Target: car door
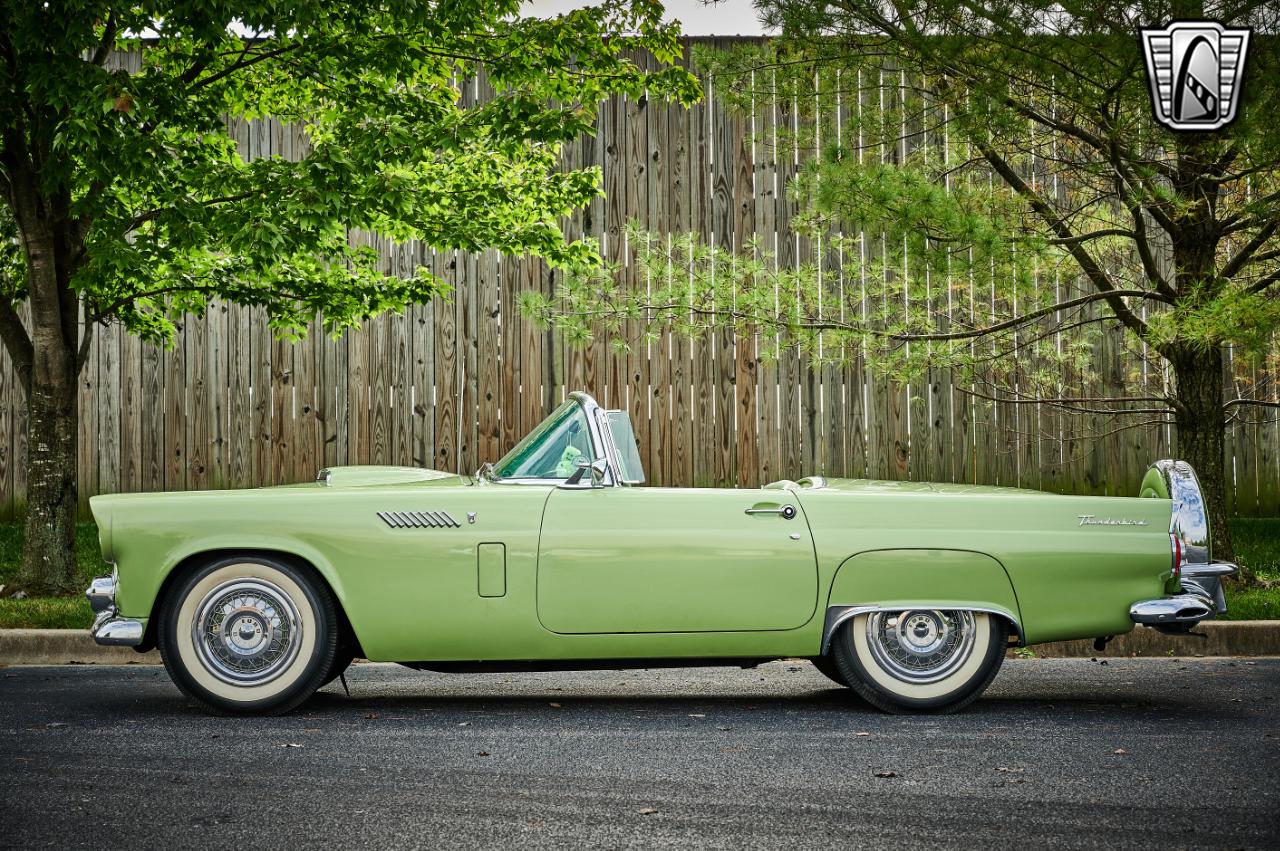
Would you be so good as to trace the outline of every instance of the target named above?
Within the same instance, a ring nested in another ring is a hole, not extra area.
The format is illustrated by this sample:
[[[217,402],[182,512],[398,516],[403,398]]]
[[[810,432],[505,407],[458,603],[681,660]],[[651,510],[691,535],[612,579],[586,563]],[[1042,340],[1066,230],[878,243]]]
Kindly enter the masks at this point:
[[[538,614],[543,627],[558,633],[641,633],[785,630],[805,625],[816,609],[817,571],[812,537],[799,502],[788,491],[762,490],[606,487],[554,490],[545,507],[539,549],[537,587]]]

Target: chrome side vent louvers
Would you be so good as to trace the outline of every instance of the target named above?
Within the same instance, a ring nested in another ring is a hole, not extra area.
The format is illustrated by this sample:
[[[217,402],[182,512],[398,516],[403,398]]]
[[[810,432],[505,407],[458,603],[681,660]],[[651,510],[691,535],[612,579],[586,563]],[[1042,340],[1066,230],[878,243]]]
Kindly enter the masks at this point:
[[[384,511],[376,513],[378,517],[389,526],[396,529],[405,528],[459,528],[460,524],[451,517],[447,512],[437,511]]]

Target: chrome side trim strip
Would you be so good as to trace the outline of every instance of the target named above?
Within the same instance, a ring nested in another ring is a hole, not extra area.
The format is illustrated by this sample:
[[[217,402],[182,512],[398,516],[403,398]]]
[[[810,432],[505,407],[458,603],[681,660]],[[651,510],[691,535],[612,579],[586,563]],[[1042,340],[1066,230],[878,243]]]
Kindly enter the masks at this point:
[[[823,638],[821,646],[821,655],[826,655],[835,631],[846,621],[858,615],[879,611],[903,611],[901,607],[886,609],[878,605],[842,606],[828,606],[825,616]],[[996,615],[1010,620],[1014,630],[1021,640],[1023,633],[1021,625],[1009,612],[995,608],[974,606],[958,606],[949,604],[921,602],[908,608],[915,609],[955,610],[960,611],[979,612]]]

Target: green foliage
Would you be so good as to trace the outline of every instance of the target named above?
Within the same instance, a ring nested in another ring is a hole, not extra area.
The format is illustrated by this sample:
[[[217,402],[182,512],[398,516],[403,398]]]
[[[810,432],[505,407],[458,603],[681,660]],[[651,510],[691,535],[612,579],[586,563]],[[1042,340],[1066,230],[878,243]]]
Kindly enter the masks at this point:
[[[182,311],[201,311],[212,297],[263,307],[281,334],[300,334],[318,313],[333,331],[442,292],[445,286],[425,269],[403,281],[377,268],[375,253],[349,240],[352,229],[439,248],[538,254],[554,265],[590,262],[592,247],[567,241],[556,222],[598,194],[596,170],[561,171],[560,145],[592,129],[599,102],[616,91],[691,101],[701,90],[689,74],[675,65],[648,72],[623,56],[623,47],[645,47],[664,63],[679,55],[678,30],[662,23],[659,3],[616,0],[547,20],[521,18],[518,0],[423,2],[143,2],[121,7],[98,2],[9,2],[3,4],[4,63],[0,63],[0,125],[5,129],[4,168],[14,209],[28,187],[39,194],[53,226],[77,242],[61,270],[94,319],[117,320],[146,339],[168,340]],[[305,128],[309,150],[296,162],[276,154],[244,162],[227,132],[227,119],[269,118]],[[27,260],[13,251],[1,257],[0,296],[19,303],[27,296]],[[481,68],[496,96],[478,105],[472,95]],[[16,222],[6,210],[0,229],[10,235],[37,222]]]
[[[31,629],[88,629],[93,621],[93,615],[87,600],[83,596],[75,597],[35,597],[18,600],[6,598],[0,600],[0,629],[22,628]]]
[[[902,4],[761,0],[758,11],[783,37],[725,50],[703,47],[694,56],[719,97],[743,115],[788,102],[800,120],[755,141],[779,157],[796,156],[803,165],[787,190],[828,277],[817,266],[785,271],[755,245],[731,253],[660,234],[638,234],[643,274],[630,277],[631,292],[612,291],[595,272],[565,285],[559,302],[527,303],[530,312],[563,325],[573,339],[614,332],[622,318],[694,332],[714,325],[747,328],[823,360],[862,354],[895,377],[912,378],[927,366],[952,365],[971,375],[979,368],[993,384],[1065,393],[1069,382],[1089,383],[1096,339],[1107,327],[1124,327],[1135,362],[1231,344],[1238,358],[1270,353],[1280,315],[1280,131],[1273,118],[1280,101],[1279,8],[1262,4],[1182,11],[1177,17],[1219,17],[1225,25],[1254,27],[1239,119],[1220,133],[1174,134],[1154,122],[1136,29],[1175,17],[1165,3],[1104,3],[1076,9],[1046,0],[980,5],[955,0]],[[832,268],[858,281],[833,295]]]

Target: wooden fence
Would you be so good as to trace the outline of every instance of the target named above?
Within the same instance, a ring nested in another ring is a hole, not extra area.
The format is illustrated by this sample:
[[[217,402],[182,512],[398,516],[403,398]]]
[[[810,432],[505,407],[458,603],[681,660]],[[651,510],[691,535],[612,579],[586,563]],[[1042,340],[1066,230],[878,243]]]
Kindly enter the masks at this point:
[[[455,297],[375,320],[335,341],[317,330],[297,344],[273,339],[259,310],[217,303],[204,316],[187,318],[172,349],[143,345],[114,327],[99,331],[81,381],[80,498],[103,492],[244,487],[310,480],[323,465],[408,464],[465,472],[497,458],[575,388],[587,389],[607,406],[627,409],[635,423],[649,485],[745,486],[808,475],[979,482],[1085,493],[1133,494],[1148,463],[1175,452],[1174,435],[1166,425],[1118,431],[1106,416],[1071,415],[1038,406],[976,399],[941,369],[906,385],[879,378],[861,365],[812,367],[792,353],[770,363],[759,358],[759,340],[722,331],[694,340],[665,336],[617,355],[603,338],[580,350],[520,319],[516,296],[524,287],[552,291],[556,277],[538,261],[495,254],[433,253],[417,245],[376,244],[388,270],[404,273],[426,264],[455,287]],[[795,104],[784,99],[759,102],[752,117],[731,116],[709,92],[706,100],[688,110],[622,97],[604,105],[595,135],[570,147],[567,163],[602,167],[606,194],[568,224],[570,234],[596,235],[607,255],[626,264],[625,223],[635,218],[657,233],[697,232],[718,245],[742,249],[754,235],[785,264],[818,263],[833,290],[860,286],[860,273],[790,227],[797,208],[783,190],[799,166],[796,156],[778,156],[773,140],[797,123]],[[1280,514],[1279,426],[1274,408],[1231,425],[1228,468],[1234,480],[1233,509],[1242,514]],[[24,406],[9,363],[0,355],[0,521],[21,511],[26,447]],[[1134,362],[1113,331],[1096,344],[1094,393],[1117,396],[1159,389],[1167,378]],[[273,122],[230,123],[244,157],[297,156],[307,144],[302,133]],[[1275,390],[1266,369],[1235,365],[1235,376]],[[468,83],[465,100],[485,97],[484,80]],[[897,75],[876,82],[891,91]]]

